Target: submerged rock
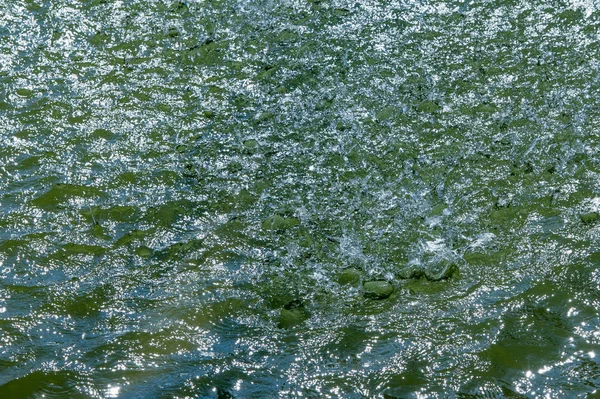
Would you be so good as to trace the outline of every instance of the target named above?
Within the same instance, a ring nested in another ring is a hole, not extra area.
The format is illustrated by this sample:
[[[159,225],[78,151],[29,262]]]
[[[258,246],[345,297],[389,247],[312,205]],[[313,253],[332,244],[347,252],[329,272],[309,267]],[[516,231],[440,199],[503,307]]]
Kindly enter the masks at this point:
[[[398,273],[398,277],[402,279],[419,279],[423,278],[429,281],[439,281],[446,280],[458,274],[459,270],[458,266],[454,263],[446,264],[442,263],[433,268],[411,267],[405,269]]]
[[[375,115],[375,119],[378,121],[384,121],[392,118],[397,114],[401,111],[400,110],[393,106],[387,106],[378,111]]]
[[[404,284],[402,288],[408,290],[409,294],[414,295],[431,295],[442,292],[446,289],[446,285],[432,282],[424,278],[422,279],[413,279]]]
[[[342,270],[338,276],[338,283],[342,285],[346,285],[350,284],[355,285],[359,283],[361,278],[361,271],[355,268],[351,267],[352,268],[347,268]]]
[[[90,234],[95,237],[98,238],[105,240],[109,240],[111,238],[107,233],[107,229],[106,229],[102,226],[99,224],[94,224],[90,230],[89,231]]]
[[[300,300],[296,299],[289,302],[281,309],[279,321],[278,326],[280,328],[289,328],[301,323],[307,319],[308,319],[309,315],[304,305]]]
[[[143,258],[147,258],[151,257],[153,253],[152,249],[146,246],[140,246],[135,250],[135,254]]]
[[[228,164],[227,167],[228,172],[233,174],[236,173],[237,173],[243,170],[243,167],[241,163],[235,161]]]
[[[217,399],[234,399],[234,397],[230,392],[226,390],[221,388],[217,388]]]
[[[181,1],[177,1],[173,3],[169,9],[170,12],[183,12],[188,10],[188,7],[186,3]]]
[[[375,281],[368,281],[363,283],[363,287],[364,293],[365,298],[374,299],[383,299],[387,298],[394,292],[394,288],[390,282],[383,280],[377,280]]]
[[[253,139],[248,139],[243,142],[243,148],[245,153],[250,155],[256,153],[259,147],[259,144],[257,140]]]
[[[275,215],[268,218],[263,221],[262,226],[264,230],[274,231],[279,230],[286,230],[296,226],[300,224],[300,220],[296,218],[292,217],[284,217],[279,215]]]
[[[581,220],[584,224],[590,224],[597,221],[600,217],[600,214],[597,212],[591,212],[587,213],[583,213],[579,215]]]

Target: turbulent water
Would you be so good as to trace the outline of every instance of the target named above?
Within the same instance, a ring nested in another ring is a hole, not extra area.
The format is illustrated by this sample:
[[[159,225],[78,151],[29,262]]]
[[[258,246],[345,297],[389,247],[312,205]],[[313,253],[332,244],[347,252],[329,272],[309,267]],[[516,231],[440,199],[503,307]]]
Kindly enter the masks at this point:
[[[600,88],[600,7],[592,1],[492,0],[288,0],[276,1],[0,0],[0,398],[593,398],[600,387]]]

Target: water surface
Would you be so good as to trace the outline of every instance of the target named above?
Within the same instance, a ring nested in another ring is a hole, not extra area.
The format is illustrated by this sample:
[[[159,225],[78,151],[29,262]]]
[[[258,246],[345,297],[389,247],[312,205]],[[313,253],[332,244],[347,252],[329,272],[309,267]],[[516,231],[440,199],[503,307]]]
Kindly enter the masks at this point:
[[[599,176],[600,10],[590,1],[265,1],[4,1],[0,5],[0,398],[586,398],[600,387],[600,284]],[[388,280],[395,291],[386,299],[365,298],[364,281]]]

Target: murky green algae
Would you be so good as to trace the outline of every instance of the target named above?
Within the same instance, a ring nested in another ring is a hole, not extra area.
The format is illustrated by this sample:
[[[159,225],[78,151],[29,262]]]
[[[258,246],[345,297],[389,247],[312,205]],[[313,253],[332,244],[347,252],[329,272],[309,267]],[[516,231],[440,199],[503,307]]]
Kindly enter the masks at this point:
[[[233,2],[228,0],[195,2],[55,2],[41,5],[23,1],[0,4],[0,340],[0,397],[182,398],[361,397],[592,397],[600,384],[598,361],[598,162],[598,10],[593,4],[528,2],[402,2],[356,1]],[[364,284],[389,281],[394,294],[376,299],[365,295]]]

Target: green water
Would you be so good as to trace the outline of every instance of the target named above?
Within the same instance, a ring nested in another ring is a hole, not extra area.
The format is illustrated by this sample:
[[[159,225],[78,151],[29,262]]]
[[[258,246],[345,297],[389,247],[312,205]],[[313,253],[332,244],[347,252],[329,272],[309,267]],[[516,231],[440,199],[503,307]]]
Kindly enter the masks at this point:
[[[272,1],[0,0],[0,398],[600,398],[600,270],[600,8],[587,1],[293,0]]]

